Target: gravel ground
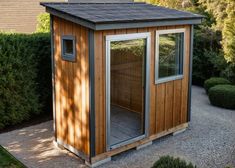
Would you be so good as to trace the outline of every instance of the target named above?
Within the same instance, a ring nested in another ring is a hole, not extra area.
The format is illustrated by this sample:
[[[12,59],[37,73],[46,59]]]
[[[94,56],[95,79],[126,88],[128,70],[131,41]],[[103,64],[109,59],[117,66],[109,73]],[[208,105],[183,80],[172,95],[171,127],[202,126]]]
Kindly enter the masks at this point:
[[[188,129],[183,133],[173,136],[168,136],[154,141],[152,145],[138,151],[134,150],[130,150],[128,151],[113,157],[111,161],[99,167],[102,168],[146,168],[151,167],[153,163],[163,155],[171,155],[177,157],[183,158],[197,165],[198,168],[223,168],[226,166],[230,166],[231,168],[235,168],[235,111],[223,109],[211,106],[207,97],[203,89],[195,86],[193,86],[192,99],[192,120]],[[36,168],[46,167],[49,168],[62,168],[67,167],[71,168],[80,167],[86,167],[81,159],[78,158],[68,152],[57,149],[52,143],[53,138],[52,121],[3,134],[0,134],[0,144],[7,148],[13,155],[29,167]]]

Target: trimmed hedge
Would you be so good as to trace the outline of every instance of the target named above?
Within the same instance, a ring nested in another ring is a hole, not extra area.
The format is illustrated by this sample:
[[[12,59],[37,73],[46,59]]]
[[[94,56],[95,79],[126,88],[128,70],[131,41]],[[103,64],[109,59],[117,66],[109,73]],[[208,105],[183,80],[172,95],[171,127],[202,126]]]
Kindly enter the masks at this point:
[[[153,168],[196,168],[196,166],[193,166],[192,163],[187,164],[186,161],[182,160],[178,158],[174,158],[170,156],[163,156],[157,161],[156,161],[152,167]]]
[[[204,87],[207,93],[208,93],[209,89],[214,86],[222,84],[230,84],[230,81],[224,78],[217,77],[213,77],[208,79],[204,82]]]
[[[18,34],[6,34],[0,33],[0,104],[0,129],[1,129],[9,125],[13,125],[29,119],[33,116],[38,114],[47,112],[51,114],[51,76],[50,53],[50,34],[34,34],[30,35]]]
[[[224,108],[233,109],[235,109],[235,86],[233,85],[217,85],[209,89],[209,99],[212,105]]]

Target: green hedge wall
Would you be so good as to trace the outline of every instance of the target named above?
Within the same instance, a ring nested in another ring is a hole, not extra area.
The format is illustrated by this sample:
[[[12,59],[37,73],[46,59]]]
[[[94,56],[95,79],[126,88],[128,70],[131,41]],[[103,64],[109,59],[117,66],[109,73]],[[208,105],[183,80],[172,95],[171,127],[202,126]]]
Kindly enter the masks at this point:
[[[9,125],[13,125],[29,119],[33,116],[43,113],[51,114],[51,74],[50,51],[50,34],[46,34],[40,33],[28,35],[20,34],[6,34],[0,33],[0,102],[0,129],[1,129]]]

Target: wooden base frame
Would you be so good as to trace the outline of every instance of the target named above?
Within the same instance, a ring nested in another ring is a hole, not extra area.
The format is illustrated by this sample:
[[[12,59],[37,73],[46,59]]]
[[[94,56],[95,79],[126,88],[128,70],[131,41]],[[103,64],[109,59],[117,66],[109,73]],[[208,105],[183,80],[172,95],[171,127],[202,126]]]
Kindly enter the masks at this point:
[[[144,145],[152,142],[152,141],[164,136],[171,134],[175,132],[179,132],[180,130],[184,130],[188,127],[188,123],[185,123],[175,127],[162,132],[156,135],[153,135],[151,136],[136,142],[120,147],[109,151],[96,156],[91,158],[91,165],[95,164],[96,163],[111,157],[115,155],[130,149],[140,146],[144,146]]]
[[[101,165],[107,162],[111,161],[111,157],[120,153],[128,150],[134,148],[136,148],[136,150],[139,150],[152,144],[152,141],[162,137],[170,134],[175,135],[185,131],[186,129],[189,125],[188,123],[185,123],[170,129],[166,131],[164,131],[156,135],[153,135],[144,139],[138,141],[118,148],[114,149],[111,150],[96,156],[91,158],[91,159],[83,153],[80,152],[71,146],[66,144],[62,141],[58,139],[56,140],[58,141],[53,141],[54,145],[59,148],[63,150],[66,149],[73,153],[77,156],[85,160],[85,164],[90,167],[93,168]]]

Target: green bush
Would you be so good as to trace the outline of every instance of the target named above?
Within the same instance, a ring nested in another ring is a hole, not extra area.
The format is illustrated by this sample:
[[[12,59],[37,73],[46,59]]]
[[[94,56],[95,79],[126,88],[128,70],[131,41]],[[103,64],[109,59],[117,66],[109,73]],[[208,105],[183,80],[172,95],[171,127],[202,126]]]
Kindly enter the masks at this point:
[[[37,18],[37,25],[36,32],[41,33],[46,33],[50,32],[50,15],[47,13],[42,13],[38,15]]]
[[[231,109],[235,109],[235,86],[233,85],[217,85],[209,89],[209,99],[212,105],[218,106],[219,107]]]
[[[153,168],[196,168],[196,166],[193,166],[192,163],[187,164],[186,161],[182,160],[178,158],[174,158],[170,156],[163,156],[157,161],[156,161],[152,167]]]
[[[221,84],[230,84],[230,81],[226,80],[228,79],[217,77],[211,77],[211,78],[206,80],[204,83],[204,87],[207,93],[208,93],[209,89],[214,86]]]
[[[193,67],[192,80],[193,84],[203,86],[205,80],[213,76],[219,76],[221,72],[226,66],[226,61],[223,56],[223,52],[220,52],[221,46],[220,42],[219,44],[219,39],[221,39],[221,33],[206,27],[200,27],[196,26],[195,29],[194,43],[193,54]]]
[[[50,34],[34,34],[30,35],[18,34],[0,34],[0,104],[0,129],[6,127],[4,126],[13,125],[29,119],[33,116],[45,112],[50,112],[50,108],[51,96],[51,83],[50,48]]]
[[[229,81],[231,81],[234,85],[235,83],[235,63],[233,64],[230,63],[221,73],[221,76],[227,79],[229,79]]]

